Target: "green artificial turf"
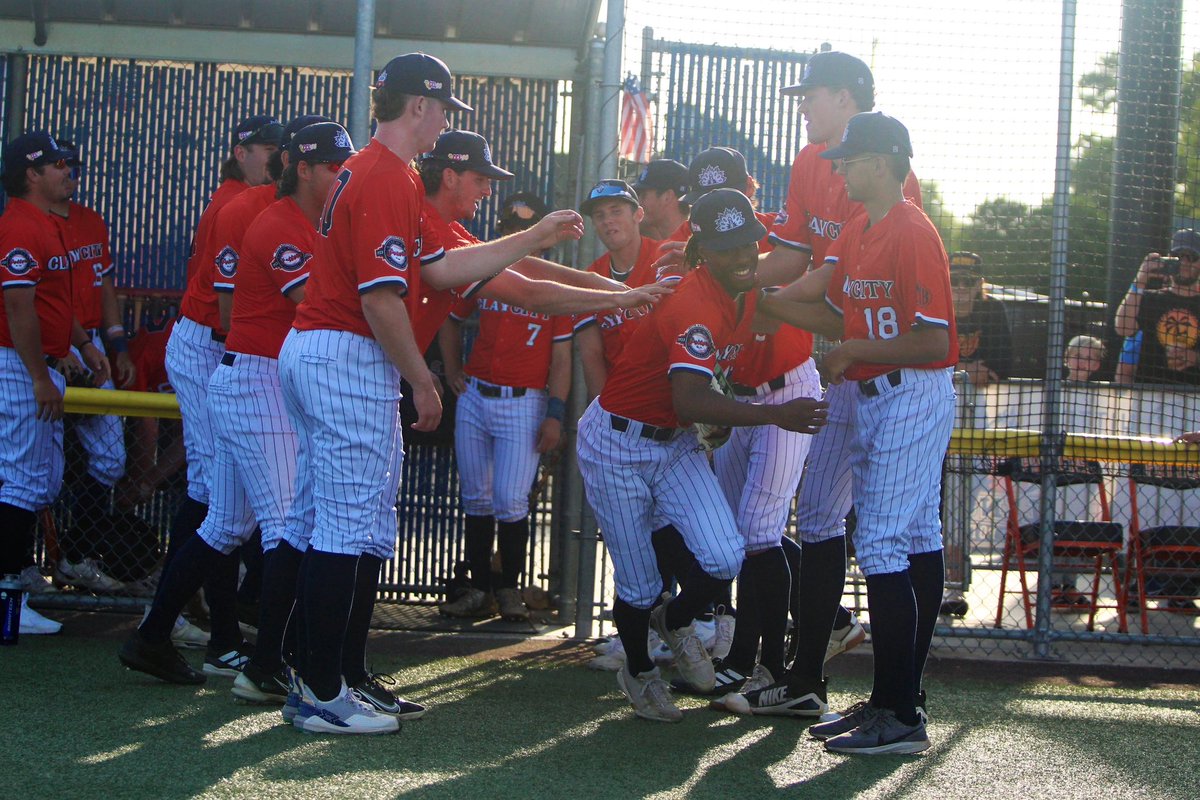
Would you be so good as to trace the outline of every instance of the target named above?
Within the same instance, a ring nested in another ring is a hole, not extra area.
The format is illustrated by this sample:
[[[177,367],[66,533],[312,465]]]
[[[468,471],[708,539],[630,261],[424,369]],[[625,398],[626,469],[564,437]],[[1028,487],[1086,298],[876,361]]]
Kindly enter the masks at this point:
[[[727,800],[766,796],[837,798],[861,797],[1000,798],[1200,798],[1200,692],[1193,673],[1107,672],[1101,677],[1058,665],[940,663],[928,670],[931,750],[922,756],[854,757],[827,754],[797,720],[736,717],[707,710],[701,700],[681,698],[685,721],[671,726],[635,719],[610,673],[590,672],[582,666],[590,652],[577,644],[449,635],[383,634],[371,639],[374,667],[397,678],[405,694],[432,706],[426,719],[403,724],[399,735],[375,738],[314,736],[283,725],[277,709],[234,704],[224,678],[197,689],[165,685],[121,668],[114,654],[133,623],[129,617],[81,614],[68,619],[67,633],[55,638],[26,637],[18,647],[0,649],[0,697],[6,742],[0,749],[0,797],[175,798],[187,797],[356,798],[556,798],[709,797]],[[834,708],[861,699],[869,689],[870,657],[851,654],[831,663]]]

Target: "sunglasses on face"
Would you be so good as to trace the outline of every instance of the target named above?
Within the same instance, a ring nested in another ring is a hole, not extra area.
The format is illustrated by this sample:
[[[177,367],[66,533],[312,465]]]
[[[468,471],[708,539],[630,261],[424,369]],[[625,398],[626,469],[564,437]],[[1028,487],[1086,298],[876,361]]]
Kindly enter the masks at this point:
[[[325,165],[328,171],[332,173],[336,173],[342,169],[344,162],[340,161],[334,161],[332,162],[318,162]]]

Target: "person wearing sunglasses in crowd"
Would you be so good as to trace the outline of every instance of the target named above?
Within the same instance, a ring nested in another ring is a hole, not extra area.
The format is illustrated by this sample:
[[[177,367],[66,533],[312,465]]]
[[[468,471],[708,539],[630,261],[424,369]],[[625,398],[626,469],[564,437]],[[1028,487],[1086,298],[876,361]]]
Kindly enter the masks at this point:
[[[975,253],[960,251],[949,255],[951,287],[958,330],[959,348],[958,370],[965,371],[971,383],[978,388],[1008,378],[1012,359],[1011,333],[1003,301],[988,296],[981,267],[983,259]]]

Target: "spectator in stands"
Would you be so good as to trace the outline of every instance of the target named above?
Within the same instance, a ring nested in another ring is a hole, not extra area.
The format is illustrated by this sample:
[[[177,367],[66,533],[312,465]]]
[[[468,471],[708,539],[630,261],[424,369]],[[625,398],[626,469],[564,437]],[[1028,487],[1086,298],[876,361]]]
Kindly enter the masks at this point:
[[[1122,385],[1130,385],[1134,383],[1138,363],[1140,356],[1143,332],[1139,330],[1132,335],[1124,338],[1121,351],[1114,372],[1113,382]]]
[[[681,163],[671,159],[659,159],[650,162],[633,185],[644,212],[644,217],[640,225],[640,231],[643,237],[658,240],[665,240],[686,221],[690,206],[681,200],[689,187],[689,169]]]
[[[959,340],[959,361],[956,369],[965,371],[974,386],[981,387],[1008,377],[1012,358],[1011,334],[1004,305],[1000,300],[987,296],[981,269],[983,259],[975,253],[960,251],[950,255],[951,286]]]
[[[1064,358],[1064,370],[1066,380],[1076,382],[1085,382],[1097,379],[1097,375],[1101,370],[1104,353],[1104,343],[1096,337],[1085,335],[1077,335],[1070,340],[1066,346]]]
[[[1171,261],[1164,261],[1159,253],[1151,252],[1143,260],[1115,316],[1114,328],[1121,336],[1132,337],[1140,331],[1142,336],[1134,379],[1138,383],[1200,386],[1200,234],[1192,229],[1180,229],[1173,235],[1169,252]]]

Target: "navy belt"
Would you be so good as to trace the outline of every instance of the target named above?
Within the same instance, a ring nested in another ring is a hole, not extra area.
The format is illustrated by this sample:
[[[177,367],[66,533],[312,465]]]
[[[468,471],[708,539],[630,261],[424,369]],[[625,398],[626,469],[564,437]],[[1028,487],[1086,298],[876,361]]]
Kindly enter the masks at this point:
[[[898,369],[872,379],[858,382],[861,393],[868,397],[875,397],[881,394],[881,390],[877,382],[885,379],[892,388],[898,387],[902,381],[902,371]]]
[[[231,352],[227,352],[223,354],[220,363],[225,366],[234,366],[236,359],[236,353]]]
[[[491,385],[475,379],[476,387],[482,396],[490,398],[500,398],[506,396],[506,389],[509,397],[516,398],[523,397],[527,392],[527,387],[507,387]]]
[[[673,440],[679,432],[679,428],[660,427],[649,425],[645,423],[638,423],[641,427],[639,434],[642,438],[650,439],[657,442],[667,442]],[[610,413],[610,423],[612,428],[620,432],[627,432],[634,421]]]
[[[731,383],[732,389],[735,395],[740,396],[756,396],[759,387],[752,387],[737,383]],[[767,382],[767,385],[772,392],[783,388],[786,384],[786,375],[781,375]]]

